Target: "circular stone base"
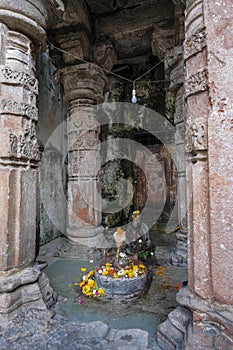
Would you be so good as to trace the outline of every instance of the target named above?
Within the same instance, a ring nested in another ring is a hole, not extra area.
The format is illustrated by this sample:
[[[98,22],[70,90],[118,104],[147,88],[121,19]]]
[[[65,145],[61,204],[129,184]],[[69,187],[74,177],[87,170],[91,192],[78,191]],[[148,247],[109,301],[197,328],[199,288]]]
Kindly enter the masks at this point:
[[[106,294],[120,295],[127,296],[125,295],[130,295],[132,296],[143,290],[146,284],[147,280],[147,271],[145,271],[145,273],[140,276],[132,277],[133,278],[124,277],[114,278],[110,276],[104,276],[100,274],[96,273],[95,274],[95,279],[99,287],[103,288]]]

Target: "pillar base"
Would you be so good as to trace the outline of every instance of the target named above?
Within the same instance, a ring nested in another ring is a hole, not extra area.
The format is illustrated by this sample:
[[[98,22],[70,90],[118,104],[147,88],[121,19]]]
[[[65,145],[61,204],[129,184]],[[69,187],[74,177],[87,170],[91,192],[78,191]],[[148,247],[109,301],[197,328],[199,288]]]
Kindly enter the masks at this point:
[[[52,306],[56,301],[57,296],[49,284],[49,281],[45,273],[41,272],[40,264],[36,263],[31,267],[27,268],[10,276],[0,278],[0,321],[8,320],[16,314],[21,310],[25,310],[29,308],[39,309],[42,310],[46,310]]]
[[[177,241],[176,245],[171,248],[169,255],[169,261],[172,265],[177,266],[187,266],[188,262],[188,246],[187,240],[188,242],[187,232],[183,232],[180,230],[176,233]]]
[[[109,242],[105,239],[104,234],[104,227],[102,226],[94,226],[88,225],[86,226],[71,226],[67,228],[66,233],[66,237],[73,243],[80,245],[85,246],[88,248],[105,248],[109,246]]]
[[[190,311],[186,308],[179,306],[170,312],[166,321],[159,325],[157,333],[157,342],[161,350],[174,350],[178,349],[181,350],[185,349],[185,343],[188,327],[192,319],[192,315]]]
[[[181,288],[177,295],[177,302],[186,307],[193,312],[193,319],[192,323],[189,327],[187,338],[187,344],[185,349],[190,349],[219,348],[216,344],[221,344],[221,350],[229,349],[233,348],[233,307],[230,305],[220,305],[215,302],[213,303],[196,295],[187,287]]]

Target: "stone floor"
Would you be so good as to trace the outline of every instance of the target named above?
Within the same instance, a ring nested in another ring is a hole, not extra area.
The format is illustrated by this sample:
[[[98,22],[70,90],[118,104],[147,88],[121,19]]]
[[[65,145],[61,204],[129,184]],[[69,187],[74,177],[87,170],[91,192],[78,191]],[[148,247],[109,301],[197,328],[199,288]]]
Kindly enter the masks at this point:
[[[168,313],[176,307],[175,294],[180,287],[187,279],[187,269],[183,267],[175,267],[168,264],[168,250],[175,241],[175,234],[156,234],[151,236],[156,245],[155,253],[158,263],[150,266],[153,277],[149,292],[139,298],[124,300],[97,300],[83,298],[72,288],[67,285],[80,277],[80,268],[93,269],[93,263],[86,259],[79,253],[80,258],[74,258],[74,254],[64,254],[65,238],[59,238],[42,247],[38,259],[48,261],[48,267],[44,270],[49,277],[51,285],[58,294],[58,302],[50,313],[39,313],[34,310],[19,315],[7,326],[1,328],[0,337],[0,350],[13,349],[22,350],[33,349],[70,350],[74,349],[87,350],[95,349],[112,350],[132,350],[159,349],[155,338],[156,330],[159,324],[167,318]],[[165,268],[162,272],[157,268],[162,266]]]

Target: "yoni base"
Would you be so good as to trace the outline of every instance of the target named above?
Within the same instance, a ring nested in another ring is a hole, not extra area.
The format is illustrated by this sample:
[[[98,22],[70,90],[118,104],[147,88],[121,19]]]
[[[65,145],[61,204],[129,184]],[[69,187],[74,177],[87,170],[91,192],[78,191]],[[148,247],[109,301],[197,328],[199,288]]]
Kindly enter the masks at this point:
[[[112,295],[131,296],[135,296],[145,288],[147,280],[147,272],[146,272],[142,275],[129,278],[127,277],[123,277],[115,278],[111,276],[104,276],[97,273],[95,273],[95,279],[99,287],[103,288],[106,294]]]

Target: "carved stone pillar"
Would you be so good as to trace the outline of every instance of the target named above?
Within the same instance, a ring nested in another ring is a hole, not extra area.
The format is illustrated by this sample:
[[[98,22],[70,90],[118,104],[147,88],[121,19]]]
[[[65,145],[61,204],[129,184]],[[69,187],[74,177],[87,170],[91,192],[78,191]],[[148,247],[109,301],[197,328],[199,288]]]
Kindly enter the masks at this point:
[[[1,141],[0,156],[0,210],[1,214],[0,223],[0,319],[20,308],[31,307],[46,308],[45,302],[53,298],[53,292],[49,286],[47,277],[40,270],[40,264],[34,262],[36,255],[36,224],[38,181],[37,165],[40,158],[39,146],[37,141],[35,127],[38,116],[36,105],[36,99],[38,92],[38,83],[35,77],[34,46],[28,35],[36,42],[45,39],[45,26],[47,18],[46,6],[39,0],[35,6],[28,1],[11,2],[2,0],[0,6],[0,23],[1,30],[0,47],[0,137]]]
[[[232,252],[233,248],[231,236],[232,232],[233,187],[232,174],[232,120],[233,102],[232,87],[233,81],[231,72],[233,68],[232,59],[233,50],[231,38],[232,34],[230,30],[225,32],[233,14],[231,1],[226,1],[220,8],[217,2],[212,2],[195,0],[188,2],[186,12],[186,38],[184,46],[186,75],[185,88],[188,119],[186,129],[186,145],[188,157],[187,168],[188,212],[189,244],[189,286],[178,293],[177,299],[179,303],[193,311],[193,323],[189,330],[188,339],[186,349],[211,348],[231,349],[233,341],[233,304],[232,283],[233,265]]]
[[[185,147],[185,123],[184,100],[184,71],[183,50],[182,46],[177,46],[172,49],[168,50],[166,56],[166,73],[170,82],[169,90],[168,94],[172,96],[171,100],[174,99],[173,105],[175,110],[174,117],[174,122],[176,129],[175,137],[176,153],[177,188],[178,218],[179,229],[176,234],[178,240],[175,246],[171,248],[170,255],[170,261],[172,265],[183,266],[187,265],[187,257],[188,253],[187,242],[187,219],[186,221],[187,213],[186,189],[185,162],[186,164]]]
[[[102,220],[98,173],[100,168],[99,149],[100,145],[99,140],[99,124],[96,118],[96,104],[104,101],[104,92],[107,80],[102,70],[96,64],[82,64],[65,68],[61,71],[65,94],[65,98],[69,103],[69,116],[67,122],[68,142],[68,218],[66,236],[72,241],[80,245],[91,247],[101,246],[102,231],[101,220]]]
[[[168,80],[170,80],[170,85],[167,94],[167,101],[168,99],[167,110],[172,109],[172,113],[174,118],[174,124],[176,129],[175,136],[176,158],[177,184],[177,194],[178,220],[179,230],[176,232],[177,242],[175,246],[171,248],[169,257],[171,265],[186,266],[188,257],[187,239],[187,212],[186,189],[186,177],[185,170],[186,166],[185,145],[185,120],[186,118],[184,104],[184,62],[183,51],[184,29],[184,10],[185,8],[181,1],[177,1],[175,8],[175,18],[173,38],[174,47],[166,50],[165,71]],[[170,101],[171,106],[168,105]]]

